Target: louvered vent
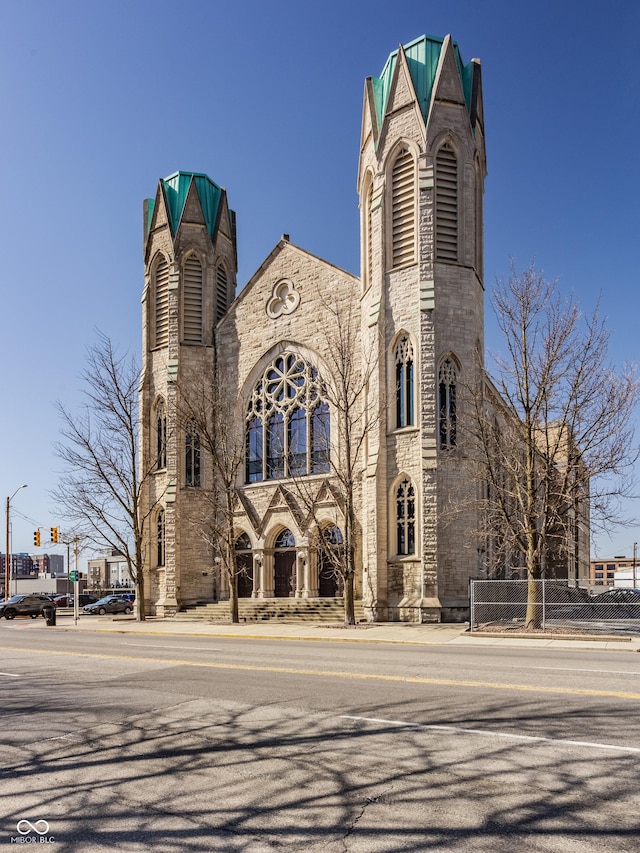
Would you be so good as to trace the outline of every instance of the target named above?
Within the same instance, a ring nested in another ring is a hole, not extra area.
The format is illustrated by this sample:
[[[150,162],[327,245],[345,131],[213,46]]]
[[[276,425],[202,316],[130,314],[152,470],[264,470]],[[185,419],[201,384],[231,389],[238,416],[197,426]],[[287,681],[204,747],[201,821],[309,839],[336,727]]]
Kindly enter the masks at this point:
[[[198,258],[194,255],[190,255],[186,260],[184,266],[183,307],[183,338],[185,343],[202,343],[202,306],[203,298],[202,275],[202,267]]]
[[[169,276],[169,267],[166,261],[162,260],[156,267],[155,278],[155,347],[168,346],[169,308],[169,294],[168,290]]]
[[[436,252],[437,259],[458,261],[458,174],[456,154],[450,146],[446,145],[439,150],[436,159]]]
[[[396,266],[412,262],[414,258],[415,218],[414,189],[415,184],[413,159],[408,151],[403,151],[396,160],[393,168],[392,177],[392,266]]]
[[[227,308],[227,276],[224,268],[221,264],[217,269],[216,274],[216,320],[219,320],[224,314]]]

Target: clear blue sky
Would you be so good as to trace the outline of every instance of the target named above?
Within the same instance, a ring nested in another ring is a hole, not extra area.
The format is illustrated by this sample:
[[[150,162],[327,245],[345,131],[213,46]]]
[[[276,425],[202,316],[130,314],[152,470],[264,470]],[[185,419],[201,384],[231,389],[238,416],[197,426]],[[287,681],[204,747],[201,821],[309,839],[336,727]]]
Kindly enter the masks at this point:
[[[485,201],[486,285],[509,273],[510,255],[523,267],[532,260],[590,310],[601,293],[613,338],[612,355],[617,363],[636,360],[639,299],[637,262],[640,186],[640,65],[637,42],[640,26],[640,4],[632,0],[588,4],[581,0],[521,3],[510,0],[448,0],[440,2],[238,0],[234,5],[213,0],[114,0],[105,4],[84,0],[7,0],[0,7],[0,103],[4,201],[0,208],[3,271],[1,324],[5,367],[2,386],[0,498],[28,482],[13,502],[13,551],[32,551],[33,527],[61,524],[49,494],[58,480],[59,463],[51,449],[60,429],[52,401],[75,407],[85,351],[99,328],[124,349],[139,352],[142,281],[142,201],[155,193],[158,179],[180,169],[205,172],[226,188],[238,222],[239,286],[243,286],[284,232],[297,244],[356,274],[359,262],[356,176],[364,77],[379,74],[391,50],[423,34],[454,36],[465,62],[476,56],[482,60],[488,163]],[[640,526],[618,531],[598,545],[599,555],[630,554]],[[498,345],[487,305],[487,347]]]

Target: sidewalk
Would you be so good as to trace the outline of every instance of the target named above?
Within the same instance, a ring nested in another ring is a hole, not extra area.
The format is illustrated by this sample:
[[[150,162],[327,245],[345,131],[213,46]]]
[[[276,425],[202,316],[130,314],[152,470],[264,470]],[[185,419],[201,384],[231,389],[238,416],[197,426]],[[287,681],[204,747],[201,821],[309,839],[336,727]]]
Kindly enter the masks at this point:
[[[518,637],[505,634],[469,633],[467,624],[368,623],[349,628],[339,625],[328,625],[304,623],[255,623],[227,624],[148,617],[145,622],[137,622],[133,617],[113,616],[80,616],[76,627],[72,615],[57,614],[57,630],[123,633],[139,633],[153,635],[175,635],[199,637],[220,637],[238,639],[250,639],[385,643],[431,645],[467,645],[477,648],[484,646],[500,646],[550,648],[597,649],[609,651],[640,651],[640,636],[595,636],[588,637],[571,635],[555,636],[547,635]]]

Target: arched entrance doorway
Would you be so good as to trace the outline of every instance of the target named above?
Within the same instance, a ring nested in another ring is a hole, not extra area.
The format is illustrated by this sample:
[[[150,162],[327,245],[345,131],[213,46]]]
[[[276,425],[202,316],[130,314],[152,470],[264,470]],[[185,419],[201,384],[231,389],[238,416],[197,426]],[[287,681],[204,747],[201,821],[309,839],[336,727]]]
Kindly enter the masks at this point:
[[[323,531],[324,546],[318,551],[318,591],[320,597],[335,597],[343,595],[344,583],[339,568],[342,562],[344,552],[342,534],[337,526],[328,526]]]
[[[274,544],[274,597],[293,597],[295,593],[295,560],[296,556],[295,547],[295,539],[290,530],[286,529],[279,533]]]
[[[247,534],[243,532],[236,540],[235,545],[237,576],[237,589],[239,598],[251,598],[253,591],[253,558],[251,550],[251,543]]]

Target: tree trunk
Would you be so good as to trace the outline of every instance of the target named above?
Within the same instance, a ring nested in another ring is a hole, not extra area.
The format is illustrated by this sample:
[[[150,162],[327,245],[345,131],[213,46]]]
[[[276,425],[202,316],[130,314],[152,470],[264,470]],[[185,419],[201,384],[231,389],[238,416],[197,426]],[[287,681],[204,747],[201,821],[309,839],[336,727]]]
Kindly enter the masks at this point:
[[[539,629],[542,624],[542,608],[541,585],[541,580],[530,579],[528,582],[527,599],[527,607],[525,623],[525,627],[532,630]]]
[[[136,621],[146,621],[146,617],[144,591],[144,579],[141,571],[139,571],[135,586],[136,592]]]
[[[237,591],[238,583],[237,573],[235,571],[231,573],[229,588],[229,598],[230,618],[232,623],[239,623],[238,589]]]
[[[354,592],[354,573],[349,570],[344,579],[344,625],[351,626],[355,625]]]

